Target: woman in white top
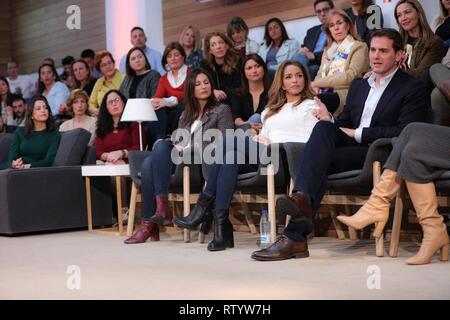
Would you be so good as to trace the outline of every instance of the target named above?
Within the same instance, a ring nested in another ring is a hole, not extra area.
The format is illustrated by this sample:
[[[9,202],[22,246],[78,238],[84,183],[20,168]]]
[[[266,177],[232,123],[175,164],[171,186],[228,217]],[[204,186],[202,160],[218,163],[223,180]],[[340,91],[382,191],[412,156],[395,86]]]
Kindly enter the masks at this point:
[[[280,19],[276,18],[271,18],[266,22],[265,28],[264,41],[259,50],[259,55],[263,58],[267,65],[269,70],[269,75],[273,78],[276,71],[283,61],[291,59],[300,47],[298,41],[293,39],[289,39],[286,28]]]
[[[69,113],[73,113],[73,118],[65,122],[60,126],[59,130],[60,132],[69,131],[77,128],[81,128],[85,129],[91,133],[91,136],[89,142],[90,146],[94,145],[95,139],[96,124],[97,120],[96,118],[89,116],[88,105],[89,97],[86,92],[80,89],[74,89],[71,93],[68,99],[67,104]]]
[[[65,84],[60,81],[60,78],[56,70],[54,65],[48,64],[44,64],[40,66],[38,74],[39,76],[38,93],[46,97],[52,111],[52,114],[58,119],[61,110],[62,113],[64,110],[65,103],[70,93],[69,89]]]
[[[320,106],[313,100],[314,94],[310,86],[311,81],[308,72],[302,64],[289,60],[282,63],[277,72],[273,83],[269,91],[269,103],[263,114],[263,128],[260,134],[252,137],[246,136],[227,136],[222,140],[224,144],[216,146],[216,159],[209,169],[206,187],[201,194],[195,207],[186,218],[175,218],[173,223],[183,228],[194,229],[201,223],[208,221],[209,208],[215,203],[213,213],[215,225],[215,232],[213,241],[208,244],[208,250],[213,251],[223,250],[234,246],[232,226],[228,219],[229,209],[237,181],[238,174],[257,171],[267,145],[272,143],[301,142],[305,143],[318,120],[313,114]]]

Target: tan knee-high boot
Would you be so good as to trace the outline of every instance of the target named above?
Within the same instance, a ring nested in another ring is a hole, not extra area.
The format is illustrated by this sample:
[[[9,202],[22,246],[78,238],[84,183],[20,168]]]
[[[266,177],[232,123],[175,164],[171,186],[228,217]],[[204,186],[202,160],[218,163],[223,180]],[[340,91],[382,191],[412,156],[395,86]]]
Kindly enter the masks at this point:
[[[443,217],[439,215],[435,188],[434,183],[419,184],[408,181],[406,181],[407,188],[417,214],[418,218],[423,230],[423,237],[421,246],[418,253],[414,256],[406,260],[407,264],[417,265],[430,263],[432,257],[436,251],[440,250],[441,252],[440,261],[448,261],[449,238],[447,232],[446,226],[443,222]]]
[[[388,219],[390,205],[391,201],[399,190],[401,185],[402,179],[397,176],[396,172],[388,169],[386,169],[381,176],[378,184],[373,189],[370,197],[366,203],[359,209],[357,213],[352,216],[338,216],[337,219],[341,222],[356,229],[361,229],[373,223],[377,223],[373,234],[375,238],[381,237],[385,225]]]

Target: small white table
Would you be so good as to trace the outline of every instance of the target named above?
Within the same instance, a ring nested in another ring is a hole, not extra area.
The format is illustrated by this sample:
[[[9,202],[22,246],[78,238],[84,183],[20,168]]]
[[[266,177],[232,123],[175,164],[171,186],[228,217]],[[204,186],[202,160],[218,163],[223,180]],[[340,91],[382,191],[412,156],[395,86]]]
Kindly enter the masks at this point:
[[[123,231],[122,214],[121,186],[121,177],[130,176],[129,164],[124,164],[122,165],[90,165],[81,167],[82,175],[84,177],[86,177],[86,199],[87,203],[88,223],[88,228],[89,232],[103,233],[111,234],[111,232],[116,235],[121,235],[125,232]],[[97,230],[93,230],[92,215],[91,190],[90,189],[90,177],[103,176],[116,177],[117,208],[118,206],[118,231],[109,229]]]

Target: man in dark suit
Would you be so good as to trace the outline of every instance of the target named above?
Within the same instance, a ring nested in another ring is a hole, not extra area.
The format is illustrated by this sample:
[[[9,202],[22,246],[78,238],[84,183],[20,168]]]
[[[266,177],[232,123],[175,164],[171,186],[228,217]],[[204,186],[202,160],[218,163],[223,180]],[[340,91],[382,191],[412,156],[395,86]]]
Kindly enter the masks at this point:
[[[379,138],[397,137],[408,123],[426,121],[430,98],[421,82],[398,68],[402,50],[402,38],[395,29],[380,29],[372,34],[369,58],[373,74],[367,79],[355,79],[349,90],[344,110],[338,119],[334,119],[323,104],[319,103],[321,108],[313,113],[320,120],[315,126],[303,152],[300,169],[296,179],[292,195],[279,198],[276,205],[276,211],[279,216],[289,214],[292,218],[281,237],[270,247],[253,253],[252,259],[270,261],[309,256],[306,238],[312,230],[312,222],[325,192],[328,174],[358,169],[362,168],[368,149],[368,144]]]
[[[323,51],[327,43],[327,38],[324,26],[330,10],[334,8],[334,4],[332,0],[316,0],[314,3],[314,10],[321,23],[321,24],[313,27],[308,30],[302,46],[299,50],[293,57],[293,59],[298,61],[308,68],[312,79],[314,79],[319,69],[321,63]]]

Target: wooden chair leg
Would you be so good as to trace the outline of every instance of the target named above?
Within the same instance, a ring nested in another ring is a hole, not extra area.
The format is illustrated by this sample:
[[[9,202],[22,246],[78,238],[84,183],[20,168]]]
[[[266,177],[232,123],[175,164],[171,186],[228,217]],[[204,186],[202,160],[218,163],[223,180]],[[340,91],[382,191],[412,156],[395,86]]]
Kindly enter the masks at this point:
[[[130,237],[133,235],[134,224],[136,207],[137,198],[138,190],[139,187],[133,182],[132,187],[130,203],[129,208],[129,213],[127,231],[127,236]]]
[[[188,165],[183,168],[183,213],[184,217],[188,216],[190,212],[190,183],[189,177],[190,173]],[[186,242],[190,242],[190,232],[188,229],[184,229],[184,241]]]
[[[394,216],[393,221],[392,232],[391,236],[389,256],[392,257],[397,257],[398,253],[400,234],[402,217],[403,209],[403,202],[402,198],[403,194],[402,188],[397,194],[395,202]]]
[[[334,205],[332,205],[331,208],[330,212],[331,218],[337,234],[338,239],[341,240],[346,240],[345,233],[342,228],[342,226],[338,220],[337,222],[336,215],[337,217],[336,209]]]
[[[251,234],[256,234],[257,232],[257,230],[251,213],[246,202],[240,201],[240,204],[243,210],[244,215],[246,219],[247,224],[250,229]]]
[[[277,233],[276,226],[275,200],[275,188],[274,173],[274,169],[272,164],[269,164],[267,168],[267,181],[268,203],[268,216],[270,224],[270,235],[271,239],[270,240],[272,243],[275,242]]]

